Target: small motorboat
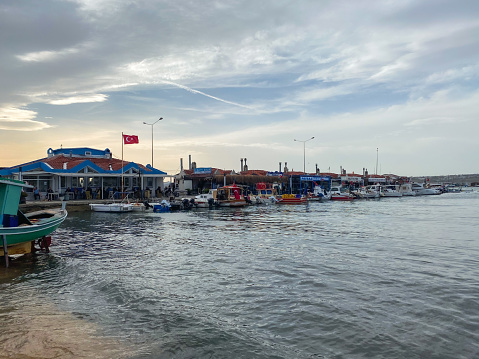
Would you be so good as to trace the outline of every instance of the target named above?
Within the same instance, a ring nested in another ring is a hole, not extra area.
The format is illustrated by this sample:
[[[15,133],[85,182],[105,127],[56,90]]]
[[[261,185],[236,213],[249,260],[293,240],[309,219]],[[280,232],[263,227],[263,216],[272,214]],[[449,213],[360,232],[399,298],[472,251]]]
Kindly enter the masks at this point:
[[[300,204],[307,203],[309,199],[305,196],[298,194],[284,194],[280,197],[276,199],[278,199],[278,204]]]
[[[343,187],[332,187],[330,193],[331,191],[331,200],[336,201],[351,201],[355,199],[356,197],[352,194],[349,191],[349,190]]]
[[[89,204],[90,207],[92,211],[99,212],[105,212],[120,213],[129,212],[133,211],[133,205],[128,203],[109,203],[107,204],[97,203],[95,204]]]

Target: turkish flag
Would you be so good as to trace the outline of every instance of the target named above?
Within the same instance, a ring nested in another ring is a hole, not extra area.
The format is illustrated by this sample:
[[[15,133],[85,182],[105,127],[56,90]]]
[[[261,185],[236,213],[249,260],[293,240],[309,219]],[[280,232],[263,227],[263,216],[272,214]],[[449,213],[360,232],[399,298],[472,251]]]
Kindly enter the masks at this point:
[[[132,135],[124,135],[123,133],[123,138],[124,144],[135,144],[139,143],[139,141],[138,136]]]

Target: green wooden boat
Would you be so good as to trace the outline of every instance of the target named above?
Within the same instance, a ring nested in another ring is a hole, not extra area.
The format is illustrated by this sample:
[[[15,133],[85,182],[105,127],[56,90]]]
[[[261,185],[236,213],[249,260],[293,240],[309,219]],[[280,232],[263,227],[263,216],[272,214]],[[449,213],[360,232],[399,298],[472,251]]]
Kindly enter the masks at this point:
[[[24,214],[19,210],[19,204],[22,188],[30,186],[21,181],[5,179],[0,179],[0,240],[2,240],[4,256],[8,254],[8,247],[30,242],[48,235],[58,228],[68,215],[64,205],[60,208],[56,209],[50,209]]]

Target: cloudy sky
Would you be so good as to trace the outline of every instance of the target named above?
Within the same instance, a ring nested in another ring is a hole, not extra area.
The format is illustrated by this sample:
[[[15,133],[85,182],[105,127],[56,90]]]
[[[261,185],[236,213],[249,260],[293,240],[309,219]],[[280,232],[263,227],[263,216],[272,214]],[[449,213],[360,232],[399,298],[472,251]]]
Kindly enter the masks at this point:
[[[151,163],[151,127],[142,123],[164,118],[154,126],[154,166],[171,174],[178,172],[181,157],[187,166],[189,154],[198,165],[240,170],[240,158],[246,158],[250,169],[278,170],[280,161],[291,169],[302,170],[305,157],[307,171],[314,171],[316,163],[321,171],[339,172],[340,165],[349,172],[392,173],[403,175],[425,175],[479,173],[479,1],[403,0],[362,1],[322,0],[200,0],[53,0],[4,1],[0,6],[0,166],[9,166],[45,157],[48,148],[75,147],[109,148],[117,158],[121,158],[121,133],[139,136],[140,144],[124,146],[125,159],[146,164]]]

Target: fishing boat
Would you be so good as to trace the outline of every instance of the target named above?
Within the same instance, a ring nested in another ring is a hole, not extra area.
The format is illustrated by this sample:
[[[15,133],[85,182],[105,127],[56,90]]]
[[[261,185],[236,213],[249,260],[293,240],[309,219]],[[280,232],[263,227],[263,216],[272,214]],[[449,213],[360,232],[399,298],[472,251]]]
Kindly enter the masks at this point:
[[[199,208],[208,208],[212,206],[216,199],[217,191],[216,189],[210,189],[208,193],[206,193],[195,196],[194,201],[196,207]]]
[[[426,187],[424,184],[420,183],[412,183],[412,190],[416,192],[416,195],[435,195],[440,194],[442,193],[438,190]]]
[[[359,198],[370,199],[375,199],[380,198],[380,186],[378,185],[374,185],[370,186],[364,186],[353,192],[354,195]]]
[[[299,194],[283,194],[282,196],[278,198],[278,203],[281,204],[298,204],[307,203],[308,199],[307,197]]]
[[[22,188],[33,188],[23,182],[15,180],[0,179],[0,234],[3,240],[3,254],[5,258],[6,265],[8,266],[8,254],[21,254],[30,253],[32,247],[31,242],[40,239],[46,239],[41,243],[48,252],[50,237],[47,241],[47,236],[57,229],[65,219],[67,215],[64,202],[61,208],[55,209],[48,209],[24,214],[19,208],[19,204]]]
[[[276,198],[277,192],[275,188],[269,183],[268,183],[261,182],[256,184],[256,190],[257,194],[253,196],[251,196],[251,200],[253,203],[260,204],[273,204],[278,202],[278,199]]]
[[[331,200],[336,201],[351,201],[355,199],[356,197],[352,194],[349,191],[349,190],[343,187],[336,186],[331,188]]]
[[[239,187],[234,184],[231,186],[224,186],[217,189],[217,193],[216,200],[220,207],[239,207],[246,206],[247,204],[246,200],[243,194],[243,190]]]
[[[403,196],[402,192],[399,191],[399,186],[397,185],[387,185],[382,187],[382,193],[384,197],[401,197]]]
[[[416,192],[412,189],[412,187],[411,183],[404,183],[400,185],[399,190],[402,194],[402,196],[416,196]]]

